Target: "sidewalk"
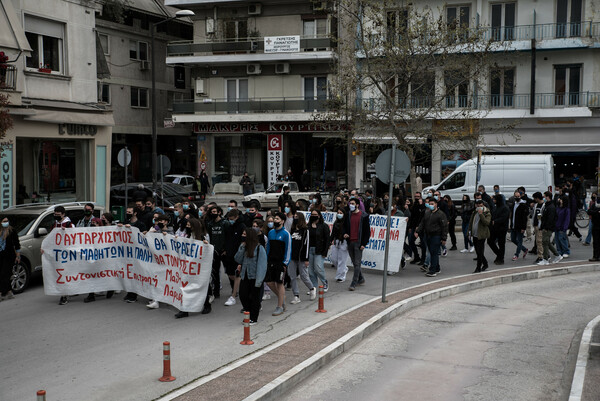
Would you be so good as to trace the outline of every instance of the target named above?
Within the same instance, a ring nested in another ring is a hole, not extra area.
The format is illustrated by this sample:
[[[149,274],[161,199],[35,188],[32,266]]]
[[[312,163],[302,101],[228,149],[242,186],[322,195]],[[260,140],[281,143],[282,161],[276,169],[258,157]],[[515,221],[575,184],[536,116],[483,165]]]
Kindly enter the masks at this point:
[[[409,309],[436,299],[480,288],[519,281],[579,272],[600,271],[600,264],[585,262],[570,262],[557,265],[508,268],[477,274],[472,274],[440,280],[397,291],[388,296],[388,302],[383,305],[378,298],[367,301],[278,342],[243,358],[238,361],[175,391],[159,400],[235,400],[239,399],[260,400],[275,399],[281,394],[357,343],[388,320]]]

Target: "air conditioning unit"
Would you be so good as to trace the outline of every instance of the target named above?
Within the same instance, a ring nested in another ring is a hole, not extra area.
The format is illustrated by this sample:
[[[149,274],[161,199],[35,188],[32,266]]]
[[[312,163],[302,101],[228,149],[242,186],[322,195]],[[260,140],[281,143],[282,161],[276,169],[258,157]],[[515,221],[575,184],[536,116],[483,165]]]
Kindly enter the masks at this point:
[[[253,3],[248,5],[248,15],[260,15],[261,13],[261,4],[257,3]]]
[[[312,3],[312,7],[313,11],[322,11],[326,9],[327,7],[327,1],[313,1]]]
[[[144,71],[149,69],[150,67],[150,62],[145,60],[141,60],[140,63],[140,67],[139,65],[140,70]]]
[[[290,66],[289,63],[277,63],[275,67],[275,73],[278,74],[289,74],[290,70]]]
[[[256,75],[261,74],[261,65],[256,63],[252,64],[248,64],[247,67],[247,74],[250,75]]]
[[[196,79],[195,81],[195,85],[196,95],[199,96],[205,96],[206,94],[206,89],[205,80],[203,79]]]

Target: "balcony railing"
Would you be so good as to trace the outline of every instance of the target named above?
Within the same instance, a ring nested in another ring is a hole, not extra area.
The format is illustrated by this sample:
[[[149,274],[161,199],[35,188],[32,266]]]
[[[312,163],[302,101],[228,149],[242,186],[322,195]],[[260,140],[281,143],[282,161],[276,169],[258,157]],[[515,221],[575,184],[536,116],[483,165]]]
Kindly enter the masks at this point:
[[[447,110],[471,108],[481,110],[510,109],[529,109],[531,96],[527,94],[511,94],[509,95],[480,95],[435,97],[431,96],[417,97],[411,97],[402,101],[398,105],[398,109],[422,109]],[[576,107],[588,107],[593,108],[600,107],[600,92],[570,92],[566,93],[540,93],[535,95],[535,108],[542,109]],[[388,111],[392,109],[387,105],[386,100],[370,98],[357,100],[357,107],[367,111]]]
[[[307,99],[298,97],[268,98],[258,98],[234,100],[222,99],[205,99],[199,102],[190,100],[173,103],[173,114],[190,114],[194,113],[215,114],[259,113],[293,113],[325,111],[328,99]]]
[[[16,90],[17,70],[15,66],[3,64],[0,67],[0,90]]]
[[[187,42],[172,42],[167,45],[167,57],[195,55],[199,53],[206,54],[223,54],[254,53],[264,53],[264,38],[244,38],[240,39],[209,41],[201,43]],[[330,50],[334,45],[334,40],[330,37],[318,37],[310,36],[310,37],[300,37],[300,52],[324,50]]]
[[[494,27],[485,27],[475,28],[482,31],[482,35],[485,40],[492,40],[499,41],[503,40],[508,41],[531,40],[531,39],[542,40],[589,37],[592,38],[600,38],[600,22],[584,21],[586,22],[560,23],[556,23],[529,25]]]

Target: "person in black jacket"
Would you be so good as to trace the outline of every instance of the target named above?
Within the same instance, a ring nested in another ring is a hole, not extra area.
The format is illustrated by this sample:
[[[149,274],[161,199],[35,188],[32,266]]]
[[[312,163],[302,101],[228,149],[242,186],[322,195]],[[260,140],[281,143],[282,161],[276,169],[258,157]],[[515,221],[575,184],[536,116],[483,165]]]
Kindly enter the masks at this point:
[[[600,204],[594,202],[588,209],[587,213],[590,217],[592,225],[592,236],[593,256],[588,261],[596,262],[600,261]]]
[[[232,294],[225,303],[225,306],[231,306],[236,304],[236,299],[240,281],[239,272],[236,274],[238,264],[234,258],[242,241],[242,234],[246,227],[241,218],[239,210],[234,209],[228,212],[227,217],[229,224],[225,228],[225,251],[222,259],[226,274],[228,275],[232,290]]]
[[[297,282],[298,274],[302,281],[307,287],[310,292],[310,299],[313,300],[316,298],[316,289],[310,280],[308,273],[308,267],[309,263],[308,256],[301,251],[307,239],[307,225],[303,212],[296,212],[290,232],[292,246],[291,257],[287,272],[290,278],[292,291],[294,295],[294,299],[289,303],[294,304],[301,302],[299,295],[299,290]]]
[[[421,241],[420,245],[421,251],[421,256],[419,255],[418,248],[415,241],[416,240],[415,233],[418,226],[425,213],[425,206],[420,192],[416,192],[414,196],[414,202],[410,212],[410,216],[408,220],[408,238],[409,246],[411,250],[413,259],[410,264],[422,264],[426,256],[426,246],[425,241]]]
[[[17,232],[10,224],[8,218],[4,217],[2,220],[0,231],[0,293],[2,301],[6,298],[10,299],[14,298],[11,286],[11,276],[13,266],[21,262],[20,249],[20,244]]]
[[[492,201],[494,208],[492,211],[492,218],[490,228],[490,236],[487,241],[490,248],[496,256],[493,264],[500,265],[504,264],[506,236],[508,231],[510,212],[504,200],[504,195],[498,194],[493,196]]]
[[[448,224],[446,216],[437,206],[437,202],[434,198],[430,198],[427,205],[428,209],[417,230],[415,236],[425,237],[431,258],[429,270],[426,274],[429,277],[435,277],[441,270],[439,263],[439,257],[441,246],[446,244],[448,229]]]
[[[561,260],[562,256],[560,258],[558,253],[551,241],[551,236],[555,229],[557,220],[557,215],[556,208],[552,200],[553,196],[551,192],[547,191],[544,194],[544,203],[542,211],[540,230],[541,230],[543,253],[543,259],[537,264],[542,265],[548,265],[550,262],[550,251],[556,258],[551,262],[555,263]]]
[[[492,212],[495,207],[492,198],[486,191],[484,185],[479,185],[478,187],[478,191],[481,195],[482,200],[488,204],[491,212]]]
[[[312,210],[309,218],[307,240],[302,248],[302,252],[309,262],[308,269],[310,280],[314,288],[318,288],[318,281],[320,280],[324,287],[325,292],[328,288],[328,282],[325,275],[324,265],[324,259],[327,255],[330,243],[330,234],[329,227],[324,222],[321,212],[318,210]]]
[[[462,229],[465,249],[461,250],[461,253],[470,253],[474,252],[474,244],[472,240],[469,235],[468,228],[470,219],[474,211],[474,206],[468,194],[464,194],[462,199],[461,212]]]
[[[448,223],[448,230],[449,236],[451,240],[452,245],[449,250],[452,251],[457,250],[456,245],[457,241],[455,233],[456,220],[457,216],[457,209],[449,195],[446,195],[443,197],[447,205],[448,215],[447,213]]]
[[[362,274],[361,267],[362,254],[364,249],[368,245],[370,237],[370,223],[368,214],[359,210],[359,200],[352,197],[349,201],[349,216],[346,218],[344,238],[348,241],[348,251],[354,267],[354,272],[351,284],[348,290],[354,291],[357,285],[363,285],[365,280]]]
[[[527,225],[529,211],[529,207],[527,201],[521,198],[521,193],[518,191],[514,191],[514,203],[511,221],[511,242],[517,246],[515,253],[512,259],[514,261],[518,260],[521,249],[523,252],[523,258],[525,258],[529,250],[523,245],[523,238]]]
[[[278,209],[280,212],[284,212],[284,203],[287,201],[293,202],[293,200],[290,194],[290,189],[288,185],[284,185],[283,188],[283,193],[279,196],[278,201]]]

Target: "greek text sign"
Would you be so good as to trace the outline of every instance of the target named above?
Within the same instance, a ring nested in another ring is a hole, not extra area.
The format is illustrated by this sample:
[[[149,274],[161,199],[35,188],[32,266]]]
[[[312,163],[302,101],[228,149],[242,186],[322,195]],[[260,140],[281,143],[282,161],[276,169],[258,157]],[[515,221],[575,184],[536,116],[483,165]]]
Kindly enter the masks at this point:
[[[5,144],[0,146],[1,155],[0,160],[1,194],[0,210],[4,210],[12,205],[13,187],[13,173],[12,144]]]
[[[172,305],[181,311],[198,312],[202,310],[210,281],[213,253],[213,246],[199,241],[156,233],[142,234],[138,229],[112,226],[89,228],[55,229],[47,235],[42,244],[42,260],[45,295],[69,295],[112,290],[121,290],[135,293],[147,298]]]
[[[268,184],[269,186],[277,181],[277,176],[283,174],[283,167],[282,152],[283,148],[282,139],[282,135],[268,135]]]
[[[300,52],[300,36],[273,36],[271,37],[264,37],[264,53],[281,53]]]

